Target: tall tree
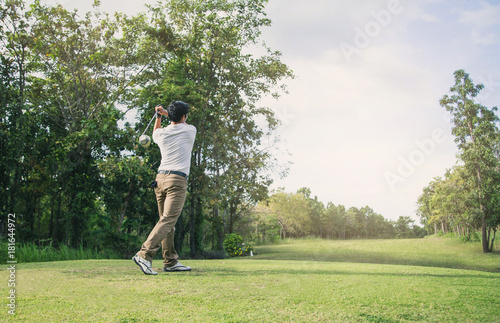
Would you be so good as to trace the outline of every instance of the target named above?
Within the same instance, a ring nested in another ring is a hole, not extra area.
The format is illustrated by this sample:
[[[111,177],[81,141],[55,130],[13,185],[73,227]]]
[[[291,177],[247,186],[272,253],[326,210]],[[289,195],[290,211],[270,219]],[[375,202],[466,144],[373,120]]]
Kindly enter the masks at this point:
[[[42,114],[53,137],[54,146],[51,154],[53,198],[59,200],[57,204],[62,205],[64,213],[59,206],[56,218],[60,215],[66,217],[56,221],[54,238],[58,241],[68,241],[73,245],[80,245],[88,232],[90,216],[97,211],[96,201],[102,187],[101,178],[96,162],[97,158],[105,158],[108,153],[118,153],[120,147],[114,143],[122,135],[116,123],[122,116],[116,105],[134,80],[134,75],[143,68],[136,59],[136,44],[141,44],[137,35],[121,26],[119,15],[114,20],[99,11],[97,1],[94,5],[94,10],[81,17],[77,11],[70,12],[59,5],[51,7],[43,5],[37,0],[31,7],[29,14],[35,21],[32,26],[33,50],[37,58],[37,73],[32,75],[31,102],[38,107],[34,114]]]
[[[498,125],[499,119],[495,113],[497,110],[496,106],[490,109],[476,102],[475,99],[484,87],[482,84],[475,85],[469,75],[463,70],[459,70],[454,73],[455,84],[450,90],[452,96],[446,95],[439,101],[441,105],[452,114],[454,126],[452,132],[458,145],[460,152],[459,158],[463,161],[466,170],[469,174],[475,190],[476,199],[479,206],[479,216],[481,220],[481,227],[483,252],[491,252],[490,237],[491,230],[498,225],[491,221],[493,216],[487,194],[496,183],[495,179],[498,173],[499,160],[495,155],[495,149],[498,141],[499,133]]]
[[[281,81],[294,75],[281,60],[281,53],[272,51],[259,42],[261,29],[271,24],[264,11],[266,0],[240,0],[236,1],[220,0],[169,0],[149,7],[152,18],[146,32],[156,41],[163,54],[151,81],[142,92],[143,106],[150,109],[153,97],[162,97],[156,103],[166,104],[174,100],[183,100],[193,105],[187,121],[197,126],[198,134],[193,148],[191,170],[186,207],[189,217],[189,235],[191,255],[199,253],[202,248],[203,225],[207,198],[218,202],[209,210],[218,215],[229,214],[231,222],[238,218],[237,213],[250,201],[263,198],[262,187],[268,185],[268,179],[260,176],[268,167],[271,160],[268,152],[260,149],[261,139],[268,131],[273,131],[279,122],[271,109],[260,106],[259,101],[265,95],[279,96],[283,89]],[[251,46],[263,46],[267,51],[266,55],[258,57],[245,53]],[[256,117],[265,117],[267,130],[261,129],[256,122]],[[224,223],[212,217],[214,226]],[[230,222],[226,230],[232,230]]]
[[[24,2],[20,0],[2,0],[0,7],[0,121],[0,152],[1,156],[0,163],[0,201],[2,199],[0,221],[0,237],[4,232],[4,225],[8,213],[18,213],[17,201],[20,194],[25,187],[21,179],[26,178],[28,170],[24,157],[28,149],[34,149],[33,145],[29,144],[32,138],[37,138],[36,134],[38,127],[37,117],[26,113],[30,106],[27,100],[27,87],[29,75],[33,68],[33,61],[31,25],[34,21],[27,13]]]
[[[434,230],[434,234],[438,234],[437,222],[432,220],[434,215],[433,210],[431,206],[431,200],[435,192],[435,188],[437,184],[442,178],[437,177],[432,181],[425,187],[423,189],[423,193],[418,197],[417,204],[418,208],[417,209],[417,214],[420,218],[421,223],[423,223],[428,233],[430,233],[432,227]]]

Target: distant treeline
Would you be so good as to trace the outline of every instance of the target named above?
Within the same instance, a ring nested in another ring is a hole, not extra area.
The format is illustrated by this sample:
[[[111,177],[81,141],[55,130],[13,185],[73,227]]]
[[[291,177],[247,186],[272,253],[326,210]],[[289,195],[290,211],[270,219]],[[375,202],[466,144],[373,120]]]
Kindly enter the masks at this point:
[[[296,238],[312,236],[330,239],[363,239],[386,238],[418,238],[426,236],[426,231],[420,227],[408,216],[400,216],[397,221],[388,220],[367,206],[360,208],[353,207],[347,208],[343,205],[336,205],[330,202],[326,206],[315,197],[311,197],[311,190],[307,188],[301,188],[295,193],[287,193],[281,190],[273,194],[266,200],[259,203],[250,213],[247,217],[242,219],[237,226],[237,230],[254,241],[264,243],[274,241],[281,238]]]

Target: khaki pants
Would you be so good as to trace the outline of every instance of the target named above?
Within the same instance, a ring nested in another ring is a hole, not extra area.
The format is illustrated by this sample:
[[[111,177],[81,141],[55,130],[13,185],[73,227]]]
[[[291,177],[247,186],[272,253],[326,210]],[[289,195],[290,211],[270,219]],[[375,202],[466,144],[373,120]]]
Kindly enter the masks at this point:
[[[156,180],[157,184],[155,191],[157,200],[160,219],[152,230],[147,239],[143,244],[137,255],[151,262],[157,251],[161,246],[163,251],[164,267],[170,267],[175,265],[178,261],[178,255],[174,247],[174,243],[175,225],[182,211],[186,196],[187,186],[187,179],[181,176],[173,174],[157,174]]]

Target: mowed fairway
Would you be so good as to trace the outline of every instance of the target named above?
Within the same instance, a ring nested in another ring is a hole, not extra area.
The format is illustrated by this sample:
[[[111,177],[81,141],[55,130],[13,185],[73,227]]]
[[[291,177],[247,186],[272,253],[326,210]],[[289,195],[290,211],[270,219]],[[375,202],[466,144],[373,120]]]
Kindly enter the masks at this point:
[[[412,321],[435,322],[500,322],[500,257],[499,253],[487,255],[482,254],[478,245],[468,245],[447,239],[423,239],[419,240],[392,240],[338,241],[312,240],[293,241],[274,246],[257,247],[259,254],[254,257],[220,260],[187,260],[183,262],[193,267],[190,273],[161,273],[157,276],[145,276],[131,260],[96,260],[19,264],[16,271],[17,291],[17,311],[15,321],[38,322],[326,322],[397,322]],[[8,275],[4,269],[1,273],[1,292],[6,303]],[[154,261],[153,266],[160,270],[161,261]],[[7,309],[5,305],[2,316],[7,317]]]

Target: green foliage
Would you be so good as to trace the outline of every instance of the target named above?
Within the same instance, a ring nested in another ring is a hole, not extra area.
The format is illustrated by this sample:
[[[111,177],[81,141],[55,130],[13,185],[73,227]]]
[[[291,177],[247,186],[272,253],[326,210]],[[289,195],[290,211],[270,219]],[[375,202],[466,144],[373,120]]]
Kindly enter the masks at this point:
[[[246,245],[242,244],[241,251],[239,253],[240,256],[247,256],[251,255],[255,251],[254,247],[250,245]]]
[[[456,166],[446,172],[444,178],[437,177],[424,189],[424,193],[418,198],[419,214],[428,231],[436,233],[441,230],[443,233],[452,232],[456,235],[462,237],[466,241],[471,238],[471,234],[476,230],[481,227],[479,208],[477,204],[477,198],[475,195],[475,189],[467,179],[467,174],[463,166]]]
[[[477,232],[473,232],[473,233],[467,236],[468,235],[463,235],[458,238],[463,242],[467,242],[472,243],[481,242],[481,237],[479,233]]]
[[[160,158],[159,150],[153,146],[147,149],[137,146],[137,134],[151,117],[154,106],[176,100],[186,101],[192,106],[188,121],[197,127],[198,135],[193,152],[189,187],[185,208],[176,228],[176,244],[180,250],[188,239],[192,256],[201,255],[211,241],[214,250],[221,250],[224,233],[233,232],[248,214],[253,204],[267,197],[271,171],[277,164],[268,149],[259,149],[263,137],[276,128],[279,122],[271,109],[261,106],[261,99],[269,95],[275,97],[286,90],[282,82],[293,75],[290,69],[280,61],[282,55],[259,43],[261,29],[271,24],[264,11],[265,0],[164,1],[148,7],[148,12],[129,17],[121,13],[110,15],[100,11],[98,1],[90,12],[84,13],[66,9],[61,5],[47,5],[38,0],[28,7],[22,0],[4,0],[0,9],[0,112],[0,196],[1,204],[0,227],[5,228],[7,213],[17,214],[17,232],[21,241],[52,239],[55,248],[67,246],[91,248],[109,245],[126,257],[137,244],[136,237],[145,235],[158,219],[156,202],[148,183],[153,181]],[[136,112],[140,120],[136,125],[118,125],[129,110]],[[262,56],[244,55],[244,49],[255,45],[264,47],[267,53]],[[262,129],[255,121],[262,117],[267,123]]]
[[[190,103],[192,107],[188,119],[199,131],[194,145],[191,161],[191,180],[186,206],[189,211],[189,227],[181,228],[181,232],[188,231],[190,236],[190,247],[193,253],[201,252],[204,222],[208,220],[213,229],[210,236],[215,247],[221,247],[224,233],[232,233],[239,222],[245,217],[253,204],[267,197],[270,181],[269,170],[276,164],[268,150],[258,148],[264,135],[275,129],[279,122],[271,109],[259,106],[259,102],[266,94],[277,97],[282,90],[282,80],[294,76],[286,65],[280,62],[281,54],[272,51],[262,44],[268,54],[260,58],[242,53],[245,48],[259,44],[260,29],[271,24],[264,11],[265,0],[246,0],[231,2],[219,0],[207,1],[198,0],[192,1],[169,0],[149,7],[152,18],[145,31],[159,56],[155,64],[157,72],[145,71],[144,86],[138,92],[137,104],[147,111],[156,103],[167,104],[171,101],[180,99]],[[264,130],[255,123],[256,117],[264,117],[267,124]],[[211,214],[205,217],[207,211]]]
[[[497,107],[489,109],[476,102],[475,99],[484,87],[482,84],[475,85],[469,75],[463,70],[459,70],[454,73],[455,79],[455,85],[450,89],[451,95],[446,95],[440,100],[440,104],[452,115],[454,125],[452,132],[459,149],[459,158],[463,164],[460,176],[453,178],[448,177],[448,181],[438,186],[434,196],[434,204],[439,204],[435,209],[433,216],[439,218],[444,227],[444,222],[450,222],[447,218],[458,213],[467,227],[476,227],[474,221],[478,219],[481,226],[483,246],[483,252],[492,252],[494,236],[491,231],[495,233],[500,223],[500,213],[497,201],[499,192],[500,166],[499,152],[500,142],[499,118],[496,114]],[[427,205],[428,210],[433,205]],[[422,199],[423,205],[427,202]],[[454,184],[449,188],[449,183]],[[454,218],[452,222],[457,222]]]
[[[118,259],[122,256],[110,248],[106,249],[91,249],[80,246],[77,248],[72,248],[66,245],[63,245],[58,248],[54,248],[51,243],[45,246],[39,246],[33,243],[18,243],[16,246],[16,250],[15,254],[17,262],[21,263],[36,262],[61,261],[73,260],[96,259]],[[0,245],[2,252],[0,254],[1,258],[0,260],[4,265],[7,261],[7,253],[2,251],[7,251],[7,243],[0,243]]]
[[[227,234],[223,242],[224,250],[228,253],[226,254],[231,255],[231,254],[235,252],[233,251],[240,247],[243,242],[243,239],[239,234],[234,233],[228,234]]]
[[[273,240],[277,238],[298,238],[312,236],[334,239],[402,238],[412,238],[425,236],[425,231],[414,223],[409,217],[402,217],[396,222],[389,221],[368,206],[360,208],[352,207],[348,209],[342,205],[335,205],[330,202],[326,206],[315,197],[311,197],[311,191],[307,188],[300,188],[297,193],[287,193],[281,190],[276,192],[267,200],[262,202],[256,206],[253,212],[255,218],[254,223],[255,236],[251,235],[253,240],[259,242],[261,238]]]
[[[238,234],[233,233],[226,236],[223,242],[224,249],[229,257],[246,256],[252,254],[250,253],[256,250],[250,245],[246,245],[243,242],[243,238]]]
[[[408,216],[400,216],[395,224],[396,234],[398,238],[410,238],[411,236],[411,225],[415,222]]]

